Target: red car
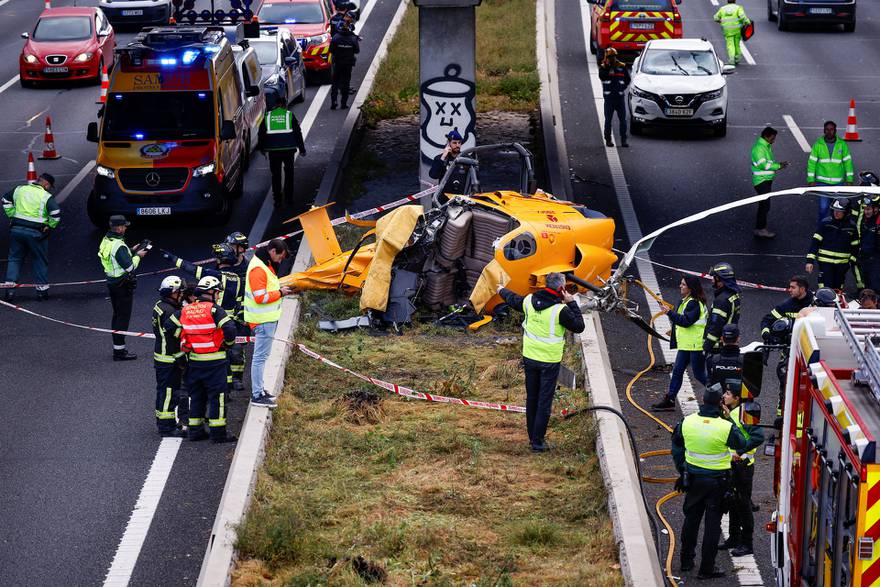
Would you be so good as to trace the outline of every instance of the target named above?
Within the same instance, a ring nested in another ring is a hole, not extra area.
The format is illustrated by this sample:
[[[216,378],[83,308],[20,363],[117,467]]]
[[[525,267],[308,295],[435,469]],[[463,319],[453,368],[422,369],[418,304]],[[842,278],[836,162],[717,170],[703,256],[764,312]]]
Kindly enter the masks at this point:
[[[112,67],[116,42],[113,28],[100,9],[93,7],[48,8],[42,12],[33,31],[22,35],[26,40],[20,56],[20,82],[22,86],[31,86],[41,81],[64,80],[100,80],[103,66]]]
[[[264,0],[257,16],[261,24],[275,24],[289,29],[298,40],[302,48],[303,60],[307,71],[329,74],[330,64],[329,46],[330,42],[330,18],[333,13],[329,0]]]

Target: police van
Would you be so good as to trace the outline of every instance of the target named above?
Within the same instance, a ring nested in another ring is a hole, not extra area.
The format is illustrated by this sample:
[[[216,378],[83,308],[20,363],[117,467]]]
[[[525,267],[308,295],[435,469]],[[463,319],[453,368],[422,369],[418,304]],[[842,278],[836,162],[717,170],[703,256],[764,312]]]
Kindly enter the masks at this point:
[[[99,114],[99,122],[89,123],[87,139],[98,144],[95,183],[88,200],[88,215],[96,226],[104,227],[110,214],[123,214],[136,217],[161,217],[196,214],[215,223],[225,223],[231,215],[232,201],[243,194],[243,177],[249,151],[246,145],[248,125],[244,115],[244,98],[259,95],[259,86],[244,87],[231,46],[221,27],[204,27],[162,27],[144,30],[126,47],[118,49],[105,105]]]

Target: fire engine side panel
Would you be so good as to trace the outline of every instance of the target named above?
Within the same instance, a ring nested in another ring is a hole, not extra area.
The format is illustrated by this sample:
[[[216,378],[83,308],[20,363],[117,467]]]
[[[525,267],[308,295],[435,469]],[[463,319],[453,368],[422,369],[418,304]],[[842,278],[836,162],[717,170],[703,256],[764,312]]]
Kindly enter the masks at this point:
[[[791,485],[790,507],[788,519],[788,542],[791,566],[791,577],[800,577],[804,555],[804,537],[805,519],[809,512],[806,503],[805,491],[807,470],[805,466],[806,442],[804,431],[804,423],[809,421],[810,397],[811,382],[809,376],[809,370],[799,356],[797,362],[797,373],[798,379],[796,396],[793,403],[793,409],[790,415],[791,423],[788,445],[788,451],[791,456],[790,487]],[[786,482],[784,474],[781,482]]]
[[[857,547],[858,556],[855,579],[853,583],[853,587],[880,587],[880,548],[876,544],[880,537],[880,465],[872,464],[866,467],[865,482],[860,484],[858,501],[859,505],[857,521],[857,544],[859,544],[859,539],[863,537],[872,539],[871,556],[863,558],[862,548]]]

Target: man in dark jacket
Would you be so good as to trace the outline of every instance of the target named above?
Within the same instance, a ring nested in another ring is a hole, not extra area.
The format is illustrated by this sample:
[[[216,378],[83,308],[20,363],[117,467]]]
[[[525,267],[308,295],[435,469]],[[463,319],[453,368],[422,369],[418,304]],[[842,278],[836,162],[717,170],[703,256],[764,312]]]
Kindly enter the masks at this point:
[[[697,539],[701,522],[705,516],[705,523],[698,579],[709,579],[723,576],[724,572],[715,567],[715,563],[721,530],[722,500],[729,486],[731,463],[730,450],[739,451],[745,450],[747,443],[738,427],[722,417],[722,387],[717,384],[707,387],[698,413],[691,414],[678,424],[672,434],[671,451],[675,466],[680,475],[675,487],[686,493],[683,509],[685,517],[682,531],[681,568],[683,572],[693,571]]]
[[[300,125],[295,116],[287,107],[285,98],[276,92],[266,93],[266,103],[272,109],[267,112],[263,122],[260,126],[258,138],[258,147],[260,151],[268,154],[274,204],[280,206],[282,199],[282,167],[283,169],[283,196],[284,204],[289,206],[293,204],[294,196],[294,165],[297,148],[302,156],[307,156]]]
[[[444,176],[449,166],[453,164],[456,158],[459,156],[463,142],[463,138],[456,127],[446,135],[447,145],[441,153],[434,157],[431,167],[428,174],[430,178],[437,180],[441,180]],[[468,169],[462,165],[456,165],[445,186],[440,186],[444,193],[463,194],[466,186]]]
[[[348,108],[348,103],[352,71],[356,63],[356,56],[360,50],[358,37],[353,33],[351,20],[347,17],[340,23],[337,31],[332,37],[329,48],[332,60],[332,83],[330,92],[331,104],[331,109],[337,109],[337,95],[341,93],[341,106],[343,110]]]
[[[742,383],[742,375],[743,363],[739,343],[740,332],[737,324],[728,324],[723,327],[721,339],[722,345],[718,354],[709,355],[707,359],[707,367],[710,385],[718,383],[727,388],[734,388],[741,391]]]
[[[181,396],[181,381],[186,362],[186,358],[181,350],[178,337],[168,332],[174,329],[166,322],[181,309],[183,302],[183,294],[187,284],[180,277],[173,275],[164,278],[159,287],[160,298],[155,304],[152,311],[152,327],[155,340],[154,353],[154,364],[157,386],[155,409],[155,417],[159,435],[163,437],[186,436],[178,430],[177,420],[187,422],[183,413],[188,411],[186,398]]]
[[[880,290],[880,196],[869,196],[864,198],[861,218],[859,228],[860,241],[859,256],[859,266],[864,287],[876,291]]]
[[[342,23],[348,20],[350,24],[350,29],[353,34],[355,31],[353,15],[351,11],[355,9],[354,4],[344,1],[339,1],[335,3],[335,12],[329,21],[331,37],[338,32]]]
[[[791,277],[787,290],[790,297],[776,306],[761,319],[761,336],[766,342],[771,334],[771,328],[774,322],[787,317],[794,321],[802,309],[813,305],[813,294],[809,289],[809,284],[805,276],[798,275]]]
[[[714,288],[714,298],[705,329],[703,349],[707,355],[718,352],[720,348],[720,339],[724,325],[729,324],[737,324],[740,316],[740,294],[741,290],[736,281],[733,268],[729,263],[721,262],[712,267],[709,274],[713,278]]]
[[[848,270],[851,264],[856,274],[856,282],[861,281],[856,264],[859,248],[859,238],[856,225],[850,214],[849,200],[835,198],[830,207],[831,215],[823,219],[813,236],[805,267],[807,273],[812,273],[816,262],[819,269],[818,288],[826,287],[836,290],[843,289]]]
[[[527,429],[531,447],[534,452],[543,452],[549,449],[544,439],[549,420],[564,348],[564,330],[579,333],[585,328],[581,312],[574,297],[565,290],[565,276],[560,273],[549,273],[545,279],[546,287],[532,294],[521,296],[503,287],[498,287],[499,294],[510,307],[525,314],[522,352],[527,396],[526,407]]]
[[[617,113],[619,124],[621,147],[628,148],[627,135],[627,125],[625,100],[626,90],[630,82],[630,74],[628,66],[619,60],[615,49],[610,48],[605,51],[605,57],[599,67],[599,77],[602,82],[604,102],[604,136],[607,147],[613,147],[612,134],[612,120],[615,112]]]

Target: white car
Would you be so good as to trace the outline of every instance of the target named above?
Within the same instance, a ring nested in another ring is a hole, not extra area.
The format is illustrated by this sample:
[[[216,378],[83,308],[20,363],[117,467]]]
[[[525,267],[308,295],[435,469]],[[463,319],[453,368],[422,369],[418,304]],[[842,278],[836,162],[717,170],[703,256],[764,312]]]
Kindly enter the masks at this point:
[[[163,25],[168,24],[172,11],[172,0],[100,0],[99,5],[111,23],[116,26],[135,25]]]
[[[709,126],[717,137],[725,137],[727,128],[728,94],[726,81],[723,76],[733,70],[724,66],[717,56],[711,43],[700,39],[659,39],[649,41],[640,56],[634,61],[628,95],[631,129],[633,135],[640,135],[646,125],[662,125],[673,126],[690,125]]]

